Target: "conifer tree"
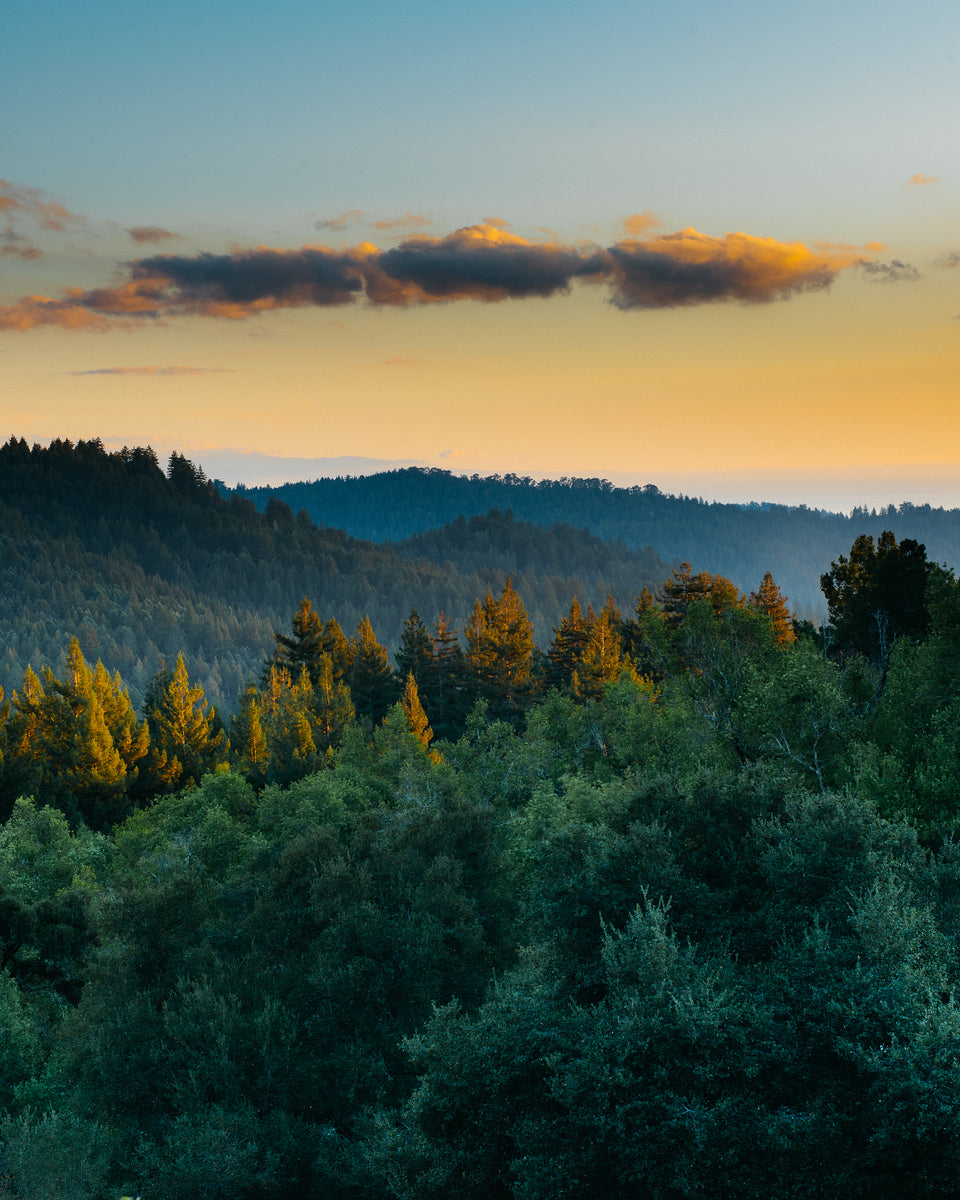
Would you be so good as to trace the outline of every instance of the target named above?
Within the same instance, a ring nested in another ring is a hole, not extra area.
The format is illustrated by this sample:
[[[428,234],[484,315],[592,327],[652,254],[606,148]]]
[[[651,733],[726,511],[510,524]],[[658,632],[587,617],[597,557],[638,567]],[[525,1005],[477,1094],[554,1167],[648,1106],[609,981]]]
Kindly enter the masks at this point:
[[[175,668],[166,686],[156,689],[160,694],[152,697],[152,706],[147,713],[158,766],[162,761],[167,786],[174,788],[199,782],[203,775],[213,771],[225,761],[228,742],[214,710],[206,711],[207,705],[201,684],[191,686],[182,656],[179,653]]]
[[[518,719],[529,691],[534,644],[531,623],[521,600],[508,576],[500,598],[496,599],[488,592],[483,602],[477,600],[465,632],[468,648],[466,658],[467,670],[475,682],[478,696],[489,703],[491,715],[496,719]]]
[[[407,676],[405,687],[401,702],[410,730],[426,750],[433,737],[433,732],[430,727],[428,718],[421,703],[415,678],[411,670]]]
[[[95,828],[103,828],[124,816],[128,767],[115,746],[102,705],[94,685],[94,678],[74,637],[68,647],[65,682],[58,680],[49,668],[43,668],[43,686],[31,670],[25,676],[22,696],[15,696],[16,719],[10,724],[18,760],[11,775],[22,785],[27,783],[38,799],[62,809],[71,817],[80,816]]]
[[[433,647],[430,636],[418,612],[414,608],[404,623],[400,644],[395,655],[398,677],[405,680],[408,674],[412,672],[418,686],[422,686],[429,672],[433,657]]]
[[[758,590],[750,594],[749,601],[750,605],[770,618],[776,637],[777,643],[781,645],[792,644],[795,640],[792,615],[787,606],[786,599],[773,579],[772,574],[768,571],[764,575]]]
[[[386,648],[378,643],[369,620],[365,615],[359,622],[355,639],[351,648],[351,661],[349,679],[350,694],[354,704],[357,717],[378,724],[398,697],[397,681],[390,667]]]
[[[588,611],[587,623],[589,636],[581,654],[578,670],[580,690],[583,697],[599,699],[607,685],[619,677],[622,661],[620,628],[622,620],[610,596],[599,615],[595,615],[591,607]]]
[[[347,725],[354,717],[354,707],[348,686],[337,680],[332,659],[328,654],[322,654],[320,662],[320,677],[314,688],[311,709],[317,730],[316,749],[324,754],[337,745]]]
[[[454,739],[461,731],[471,702],[466,684],[463,653],[455,631],[441,611],[430,638],[432,658],[425,666],[425,678],[418,682],[418,690],[430,715],[435,735],[440,738]]]
[[[104,716],[115,747],[125,765],[127,789],[133,786],[137,780],[140,764],[148,752],[150,743],[149,730],[146,722],[138,720],[127,690],[123,686],[122,681],[118,672],[111,678],[102,662],[98,659],[93,675],[93,688],[103,710]]]
[[[254,786],[261,786],[266,780],[269,761],[269,752],[263,726],[260,696],[254,684],[249,684],[241,697],[239,713],[233,719],[231,733],[231,744],[239,769]]]
[[[292,620],[292,631],[290,636],[275,632],[275,648],[273,662],[286,667],[292,678],[298,677],[302,667],[306,667],[312,682],[316,684],[320,671],[320,657],[325,651],[325,633],[322,620],[313,608],[309,599],[304,597]]]
[[[547,663],[544,675],[544,685],[548,688],[569,689],[573,674],[577,671],[590,637],[589,623],[584,617],[578,600],[574,596],[568,616],[562,618],[547,655]]]

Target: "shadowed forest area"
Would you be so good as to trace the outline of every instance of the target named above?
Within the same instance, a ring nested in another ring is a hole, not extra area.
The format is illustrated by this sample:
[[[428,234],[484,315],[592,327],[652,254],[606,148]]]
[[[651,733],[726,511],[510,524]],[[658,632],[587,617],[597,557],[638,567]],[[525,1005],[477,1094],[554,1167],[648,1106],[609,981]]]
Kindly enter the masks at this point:
[[[313,520],[376,542],[392,542],[403,555],[427,553],[445,536],[444,527],[459,517],[481,516],[494,509],[544,528],[562,522],[638,550],[651,545],[670,562],[687,561],[731,579],[747,591],[769,570],[802,618],[817,619],[825,613],[818,580],[825,564],[843,554],[861,533],[877,537],[884,531],[924,543],[931,559],[960,566],[960,511],[908,503],[872,510],[858,506],[848,515],[811,508],[767,503],[735,504],[664,494],[654,484],[620,488],[602,479],[535,480],[518,476],[459,476],[437,468],[408,468],[359,477],[321,479],[272,487],[236,488],[236,494],[249,499],[262,511],[273,498],[307,512]]]
[[[525,576],[488,574],[451,618],[436,597],[464,572],[412,575],[391,649],[372,612],[345,626],[327,593],[304,594],[290,561],[328,555],[344,588],[389,579],[408,560],[324,529],[276,504],[262,518],[245,499],[225,500],[182,458],[164,474],[148,450],[109,455],[96,443],[36,450],[8,442],[0,476],[7,512],[25,511],[57,584],[56,547],[73,548],[62,575],[69,604],[94,561],[105,576],[84,595],[113,597],[141,622],[116,637],[145,667],[138,696],[103,648],[109,619],[91,606],[91,632],[49,624],[62,641],[25,668],[0,709],[0,1185],[11,1198],[219,1197],[492,1198],[947,1196],[960,1188],[960,1021],[955,996],[960,976],[960,755],[960,587],[916,539],[862,532],[820,567],[825,627],[798,620],[771,572],[746,591],[713,570],[651,558],[630,597],[590,591],[613,578],[600,541],[583,591],[550,578],[558,613],[544,638],[531,617]],[[211,698],[177,637],[194,596],[247,597],[252,615],[272,577],[280,618],[252,625],[233,705]],[[162,595],[183,605],[151,672],[135,634],[160,620]],[[130,527],[130,554],[112,545],[114,517],[91,518],[89,467]],[[489,517],[482,536],[538,540],[522,523]],[[567,564],[563,527],[526,555]],[[6,574],[28,576],[25,549]]]

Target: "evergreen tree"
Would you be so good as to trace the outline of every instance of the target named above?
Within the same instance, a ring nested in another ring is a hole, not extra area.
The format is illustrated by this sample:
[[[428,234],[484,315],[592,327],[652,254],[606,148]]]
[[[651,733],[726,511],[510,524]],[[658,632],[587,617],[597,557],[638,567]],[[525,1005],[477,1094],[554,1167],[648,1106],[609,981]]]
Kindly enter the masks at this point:
[[[580,692],[585,698],[600,699],[607,685],[617,678],[620,673],[622,663],[621,640],[621,616],[609,596],[599,615],[594,614],[592,607],[588,609],[587,626],[589,635],[581,654],[578,670]]]
[[[320,617],[313,608],[309,599],[304,597],[292,620],[292,630],[290,636],[275,632],[275,649],[272,661],[286,668],[292,678],[298,677],[302,667],[307,669],[312,683],[316,684],[320,673],[320,659],[326,648],[324,625]],[[268,661],[267,670],[272,665]]]
[[[410,730],[426,750],[433,737],[433,732],[430,727],[428,718],[421,703],[414,674],[411,670],[407,676],[405,687],[401,702]]]
[[[231,745],[238,768],[254,787],[260,786],[266,781],[269,762],[269,751],[263,726],[260,696],[254,684],[249,684],[241,698],[239,713],[234,717],[231,727]]]
[[[318,719],[315,713],[315,691],[305,665],[295,684],[285,668],[272,668],[269,683],[270,687],[264,702],[264,713],[267,729],[266,735],[269,751],[267,775],[269,782],[284,784],[305,776],[318,767],[317,741],[320,736]]]
[[[578,600],[574,597],[568,616],[562,619],[559,627],[555,629],[555,636],[547,655],[547,662],[544,674],[544,684],[546,688],[569,689],[572,678],[582,661],[584,652],[590,636],[588,620],[584,618]]]
[[[15,699],[16,719],[10,724],[18,761],[13,764],[12,777],[18,784],[29,784],[30,791],[45,802],[60,808],[71,818],[79,816],[95,828],[103,828],[124,816],[128,767],[115,746],[102,705],[94,685],[94,677],[85,660],[75,637],[68,647],[65,682],[59,681],[48,667],[43,669],[44,686],[31,671],[25,676],[23,694]]]
[[[518,720],[529,694],[533,643],[532,627],[525,609],[508,576],[500,598],[495,600],[488,591],[483,602],[477,601],[465,632],[467,643],[466,667],[476,686],[478,696],[489,703],[493,718]]]
[[[925,546],[907,538],[898,545],[894,534],[888,530],[881,533],[875,546],[872,535],[862,534],[854,541],[849,558],[841,556],[821,578],[821,586],[827,601],[832,645],[840,653],[862,653],[885,674],[893,646],[900,637],[922,638],[929,629],[930,617],[926,599],[928,585],[938,569],[927,561]]]
[[[398,698],[397,681],[390,667],[386,648],[378,643],[369,620],[365,615],[359,622],[355,639],[351,648],[349,686],[357,717],[378,724]]]
[[[423,685],[432,662],[433,654],[433,647],[430,636],[418,612],[414,608],[404,623],[400,644],[395,655],[398,677],[405,680],[411,671],[419,686]]]
[[[332,658],[324,653],[320,661],[320,676],[313,690],[311,709],[317,732],[316,749],[324,754],[332,750],[339,742],[347,725],[353,720],[355,713],[350,691],[347,685],[337,679]]]
[[[418,682],[418,690],[428,711],[435,734],[439,738],[454,739],[462,730],[471,701],[467,683],[463,653],[455,630],[449,624],[442,611],[430,636],[432,655],[425,667],[425,677]]]
[[[181,653],[173,672],[161,694],[152,698],[152,707],[146,712],[158,758],[164,759],[168,787],[175,788],[198,782],[204,775],[217,769],[226,759],[228,741],[214,710],[206,711],[207,705],[201,684],[191,686]]]
[[[750,605],[770,618],[775,632],[778,644],[784,645],[793,643],[796,639],[793,624],[793,617],[787,606],[786,599],[773,579],[772,575],[768,570],[765,574],[757,591],[750,594],[749,601]]]

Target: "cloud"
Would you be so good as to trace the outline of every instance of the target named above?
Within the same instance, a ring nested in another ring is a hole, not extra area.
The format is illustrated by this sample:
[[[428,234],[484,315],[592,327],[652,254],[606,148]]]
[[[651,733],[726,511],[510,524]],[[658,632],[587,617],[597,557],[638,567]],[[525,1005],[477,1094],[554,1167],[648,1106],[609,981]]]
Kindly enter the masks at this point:
[[[25,260],[31,260],[42,256],[43,252],[22,235],[9,228],[0,235],[0,256],[15,256]]]
[[[151,243],[156,243],[171,239],[178,239],[181,235],[158,226],[139,226],[125,229],[134,242],[138,244]]]
[[[42,190],[16,185],[0,178],[0,214],[10,226],[17,216],[26,215],[36,222],[44,231],[60,232],[85,224],[84,218],[69,211],[66,207],[50,198]]]
[[[131,375],[148,376],[192,376],[211,373],[235,373],[235,369],[218,367],[168,366],[135,366],[131,367],[112,367],[69,371],[64,373],[74,376],[93,376],[112,375],[127,376]]]
[[[383,365],[404,367],[409,366],[418,365],[421,360],[413,358],[398,355],[382,360]]]
[[[649,230],[661,226],[661,221],[649,210],[645,210],[641,213],[627,216],[623,218],[621,223],[625,234],[628,238],[637,238]]]
[[[814,247],[735,232],[716,238],[691,229],[643,238],[626,238],[609,247],[565,243],[553,235],[534,240],[511,232],[503,220],[489,220],[440,236],[415,233],[386,251],[368,242],[341,251],[317,244],[289,250],[266,247],[190,255],[155,254],[126,263],[119,283],[94,289],[64,288],[59,299],[34,295],[0,309],[0,329],[25,330],[45,326],[93,330],[129,328],[149,322],[189,316],[239,320],[280,308],[341,307],[363,302],[370,306],[402,307],[468,300],[491,302],[553,297],[568,292],[574,283],[607,287],[612,304],[621,309],[669,308],[721,302],[766,302],[829,286],[841,271],[855,265],[889,280],[915,277],[914,268],[902,263],[875,264],[853,247]]]
[[[573,279],[590,273],[580,250],[550,242],[533,242],[505,230],[501,225],[488,222],[460,229],[442,238],[420,235],[406,240],[396,247],[369,257],[364,270],[368,298],[374,304],[399,306],[464,299],[492,302],[513,298],[548,297],[568,290]]]
[[[920,173],[916,173],[907,180],[905,186],[925,186],[935,184],[941,181],[940,177],[925,175]]]
[[[398,229],[409,229],[422,228],[434,224],[433,218],[420,213],[414,213],[409,211],[401,217],[377,220],[372,223],[373,228],[382,231]]]
[[[873,277],[875,282],[893,283],[918,281],[921,277],[920,272],[913,266],[897,259],[886,263],[863,260],[856,265],[864,272]]]
[[[942,268],[950,269],[957,268],[960,264],[960,251],[948,249],[935,260],[935,265]]]
[[[359,223],[364,217],[364,211],[355,209],[345,211],[332,218],[319,219],[314,222],[314,227],[319,230],[324,230],[332,232],[342,232],[352,225]]]
[[[742,233],[729,233],[723,238],[710,237],[690,228],[676,233],[661,235],[647,241],[624,240],[606,251],[613,304],[620,309],[677,307],[725,301],[766,302],[787,297],[800,292],[825,288],[831,284],[840,271],[858,260],[849,252],[812,250],[801,243],[786,243]]]

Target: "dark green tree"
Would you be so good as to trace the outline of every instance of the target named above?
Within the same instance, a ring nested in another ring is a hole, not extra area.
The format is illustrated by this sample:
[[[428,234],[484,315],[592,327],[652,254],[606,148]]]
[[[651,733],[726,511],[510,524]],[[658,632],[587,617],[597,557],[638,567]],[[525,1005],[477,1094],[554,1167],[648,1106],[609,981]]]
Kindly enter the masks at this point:
[[[885,675],[893,646],[900,637],[923,638],[929,629],[930,616],[927,604],[927,588],[937,567],[927,561],[925,546],[911,539],[904,539],[898,544],[892,531],[883,531],[875,545],[872,535],[862,534],[853,543],[849,557],[841,556],[821,578],[821,586],[828,605],[830,644],[836,654],[862,653]]]
[[[414,608],[404,623],[400,643],[395,655],[398,677],[402,680],[406,680],[408,674],[412,672],[419,687],[423,686],[432,663],[433,655],[433,647],[429,633],[418,612]]]
[[[351,647],[349,681],[350,691],[357,717],[368,720],[376,726],[399,697],[399,685],[389,665],[387,650],[377,640],[368,617],[364,616],[360,621]]]

